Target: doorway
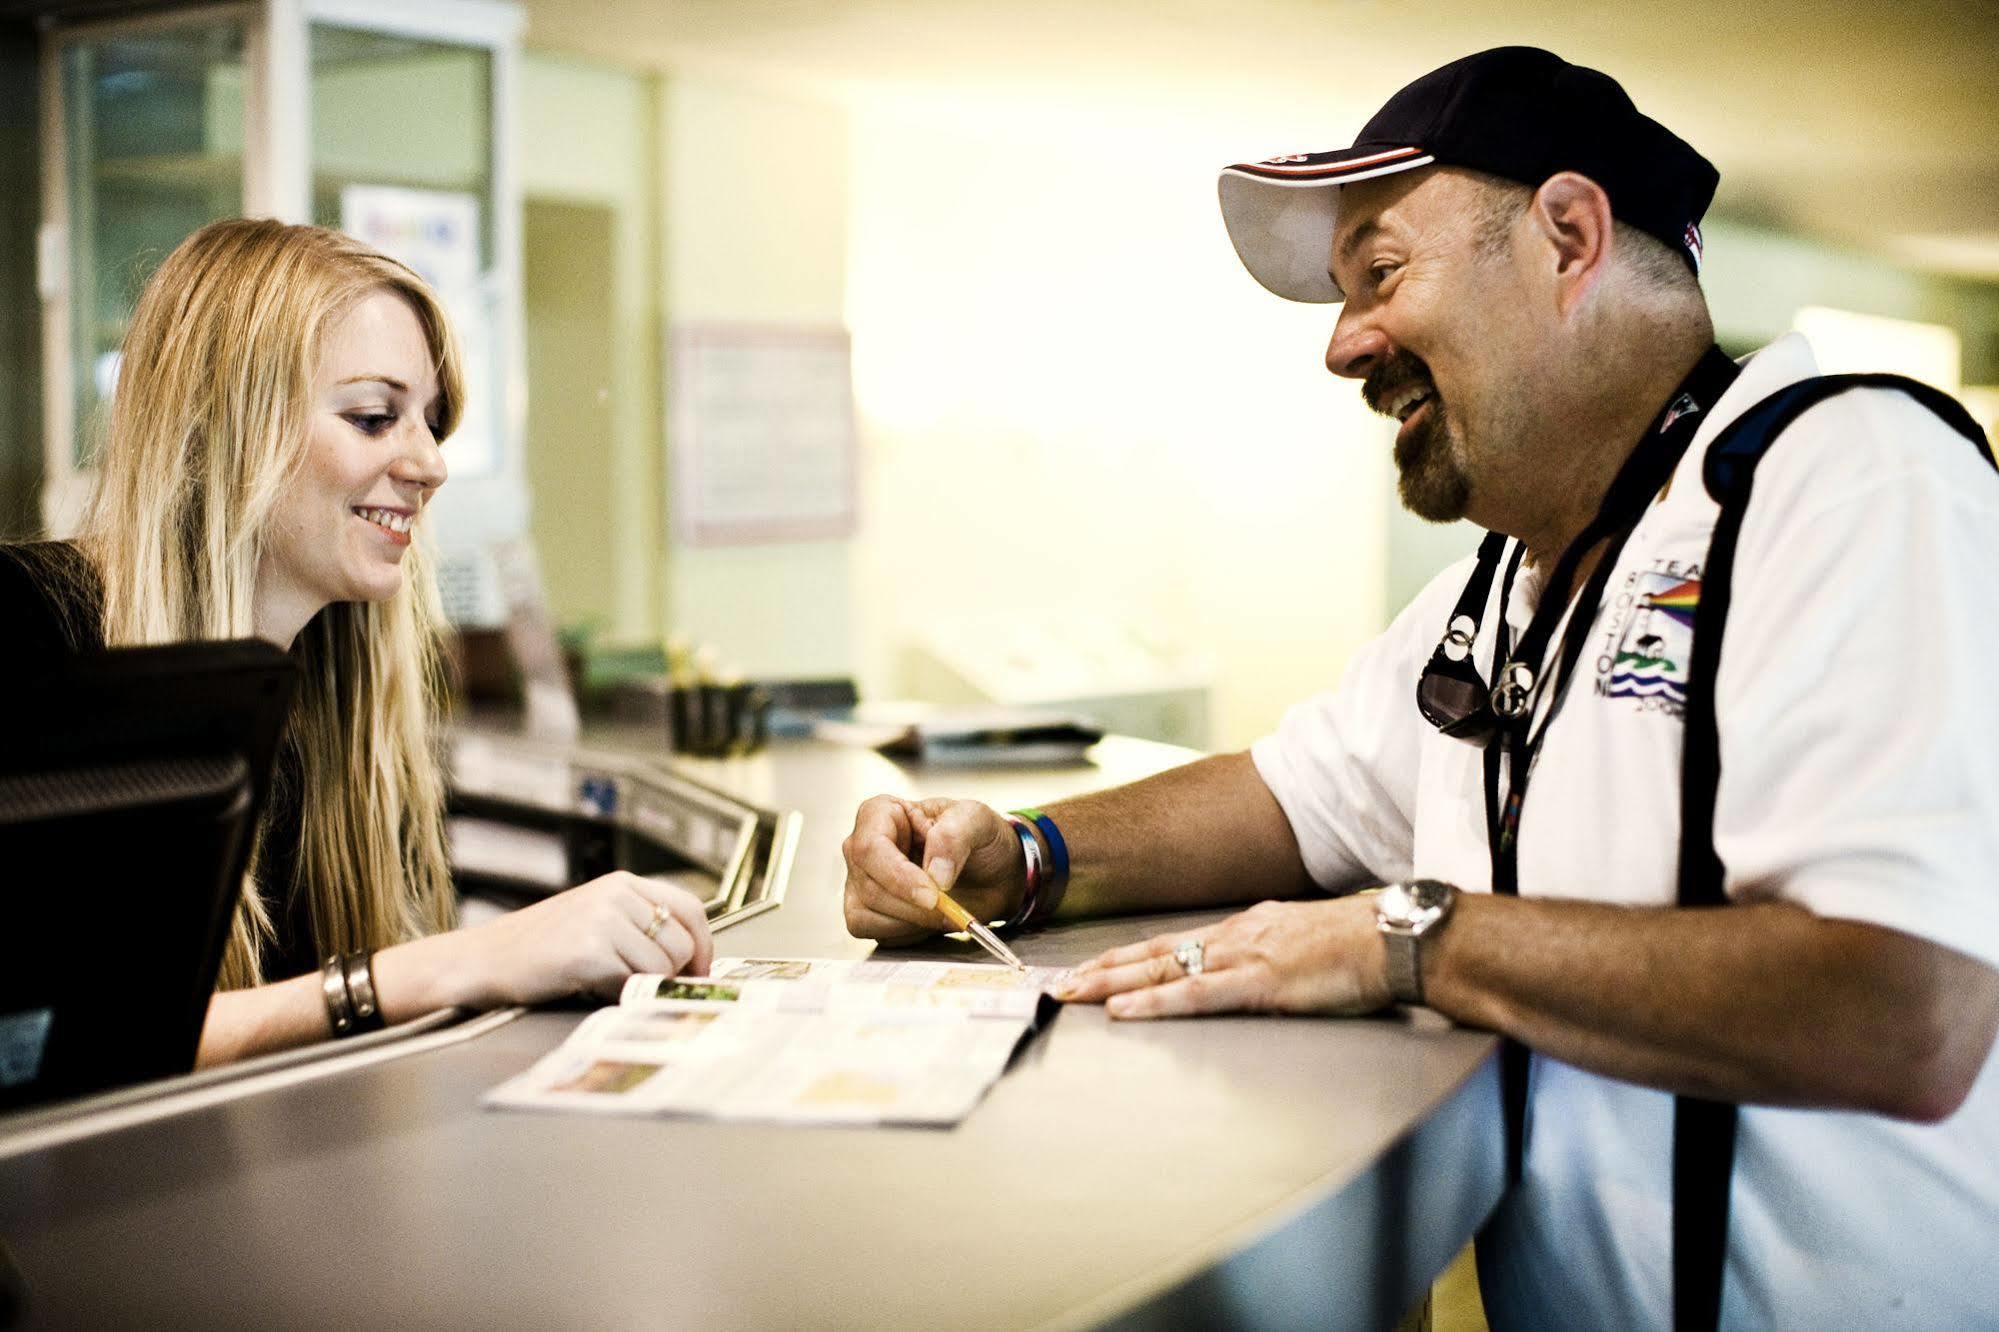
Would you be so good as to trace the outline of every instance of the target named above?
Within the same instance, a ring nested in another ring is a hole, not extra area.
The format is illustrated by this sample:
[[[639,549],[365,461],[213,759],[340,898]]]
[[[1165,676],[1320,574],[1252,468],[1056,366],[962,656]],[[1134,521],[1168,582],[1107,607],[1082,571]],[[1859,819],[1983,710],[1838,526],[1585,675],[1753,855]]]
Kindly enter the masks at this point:
[[[531,499],[531,527],[552,617],[560,628],[611,625],[615,615],[616,518],[613,379],[617,362],[614,328],[614,210],[606,205],[528,198],[524,205],[523,256],[524,346],[527,372],[526,467]]]

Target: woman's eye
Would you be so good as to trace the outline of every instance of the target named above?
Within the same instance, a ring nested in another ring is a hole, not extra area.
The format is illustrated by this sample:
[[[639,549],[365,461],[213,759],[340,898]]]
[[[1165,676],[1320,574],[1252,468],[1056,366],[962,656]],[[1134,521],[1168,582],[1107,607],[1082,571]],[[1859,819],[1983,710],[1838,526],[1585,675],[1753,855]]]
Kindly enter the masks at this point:
[[[393,426],[396,417],[389,413],[348,413],[346,419],[364,434],[371,436],[381,435]]]

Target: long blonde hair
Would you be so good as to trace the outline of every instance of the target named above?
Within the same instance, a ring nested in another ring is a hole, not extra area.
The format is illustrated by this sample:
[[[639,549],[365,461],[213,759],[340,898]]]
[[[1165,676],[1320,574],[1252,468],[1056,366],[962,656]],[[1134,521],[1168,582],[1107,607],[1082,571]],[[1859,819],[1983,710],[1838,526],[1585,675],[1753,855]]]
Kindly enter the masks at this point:
[[[255,582],[272,510],[305,464],[319,355],[330,327],[363,297],[385,289],[402,296],[416,314],[437,365],[442,439],[456,425],[464,402],[459,356],[441,305],[415,272],[340,232],[267,220],[233,219],[203,227],[174,250],[148,281],[129,324],[98,462],[100,481],[79,545],[101,578],[106,646],[252,637]],[[284,741],[302,789],[273,792],[301,811],[296,884],[271,884],[279,895],[303,890],[318,953],[378,948],[452,925],[454,913],[442,824],[444,791],[435,727],[443,699],[438,640],[441,617],[420,523],[400,591],[382,603],[335,603],[308,622],[291,649],[301,674]],[[260,947],[273,930],[253,875],[247,879],[224,956],[220,985],[234,989],[261,982]]]

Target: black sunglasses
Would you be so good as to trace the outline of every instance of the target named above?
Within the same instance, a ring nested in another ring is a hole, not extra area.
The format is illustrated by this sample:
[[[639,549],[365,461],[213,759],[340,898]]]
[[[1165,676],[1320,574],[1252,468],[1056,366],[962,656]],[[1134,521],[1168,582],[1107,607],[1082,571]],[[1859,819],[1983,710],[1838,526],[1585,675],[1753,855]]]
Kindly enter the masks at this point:
[[[1419,679],[1415,696],[1419,710],[1430,724],[1445,735],[1474,744],[1485,744],[1502,724],[1492,705],[1492,688],[1477,670],[1473,654],[1480,630],[1480,622],[1508,540],[1503,533],[1489,533],[1479,548],[1477,567],[1461,593],[1446,630]],[[1500,634],[1505,635],[1504,608],[1525,549],[1521,546],[1508,564],[1502,595]],[[1497,658],[1505,656],[1503,642]]]

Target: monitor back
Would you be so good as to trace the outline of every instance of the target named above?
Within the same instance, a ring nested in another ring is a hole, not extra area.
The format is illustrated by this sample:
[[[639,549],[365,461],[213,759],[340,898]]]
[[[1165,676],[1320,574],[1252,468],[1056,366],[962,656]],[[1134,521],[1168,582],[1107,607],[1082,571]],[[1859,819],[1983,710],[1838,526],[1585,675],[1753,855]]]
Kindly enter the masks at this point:
[[[288,656],[265,643],[235,642],[124,649],[69,658],[0,701],[0,1108],[18,1107],[190,1070],[237,902],[296,675]]]

